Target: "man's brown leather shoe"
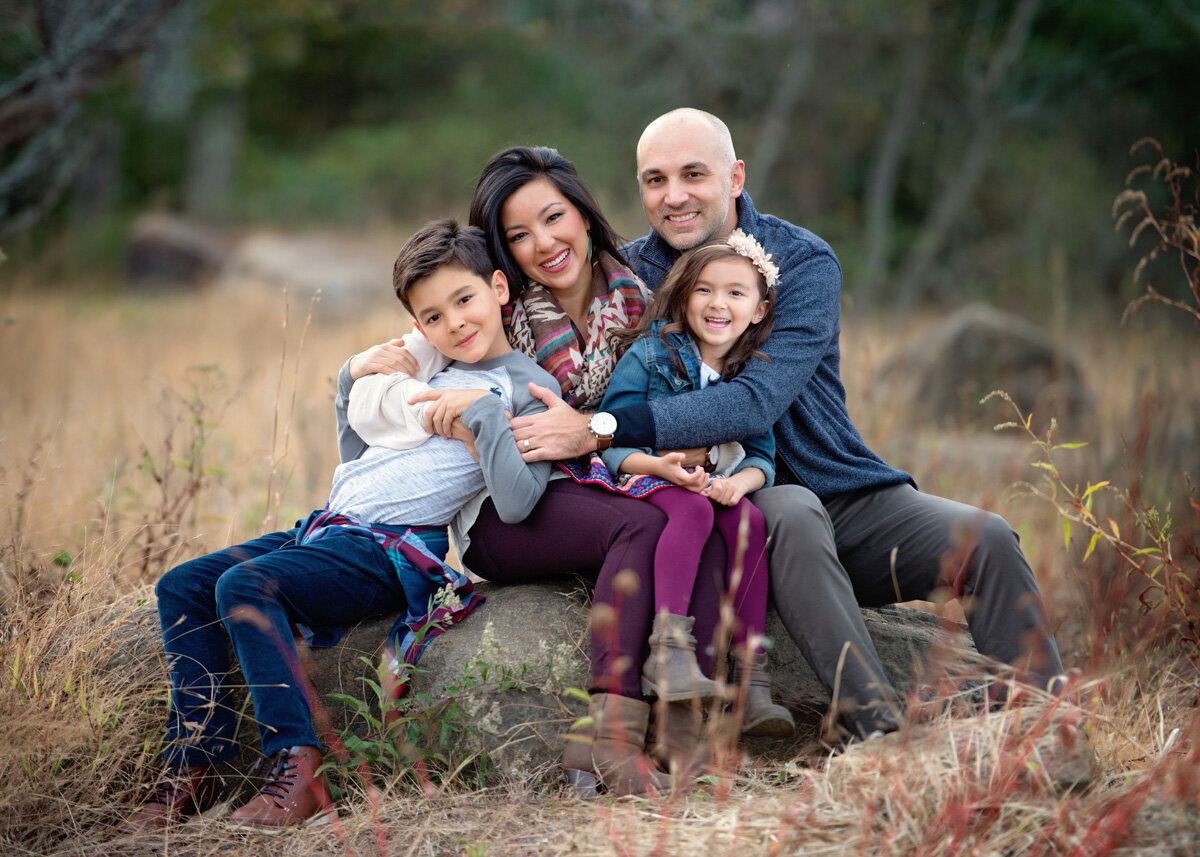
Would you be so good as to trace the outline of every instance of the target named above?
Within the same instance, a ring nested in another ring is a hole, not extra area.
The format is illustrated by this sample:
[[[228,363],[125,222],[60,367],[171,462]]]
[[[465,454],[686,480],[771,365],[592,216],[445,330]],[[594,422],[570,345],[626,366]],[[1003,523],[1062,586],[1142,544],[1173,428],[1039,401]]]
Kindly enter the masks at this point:
[[[161,829],[184,822],[188,817],[202,813],[215,805],[218,792],[219,779],[212,766],[171,766],[165,772],[144,804],[124,820],[120,828],[122,832],[130,833]]]
[[[333,803],[325,777],[316,773],[322,762],[322,755],[315,746],[296,746],[279,751],[268,760],[265,780],[254,797],[230,816],[229,826],[263,832],[279,831],[302,824],[311,819],[315,823],[328,820],[328,815],[322,811]]]

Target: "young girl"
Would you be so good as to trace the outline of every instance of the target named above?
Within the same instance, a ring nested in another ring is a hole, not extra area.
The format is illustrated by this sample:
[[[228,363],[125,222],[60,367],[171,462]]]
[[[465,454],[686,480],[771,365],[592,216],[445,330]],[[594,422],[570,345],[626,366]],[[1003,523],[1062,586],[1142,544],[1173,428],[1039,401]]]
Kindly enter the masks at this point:
[[[734,591],[733,680],[740,685],[749,674],[743,733],[785,736],[795,727],[789,711],[771,701],[762,645],[768,587],[763,516],[744,496],[774,481],[774,437],[769,433],[740,442],[739,454],[712,477],[703,468],[685,469],[681,452],[657,455],[651,450],[611,447],[601,456],[610,474],[619,490],[643,497],[667,513],[668,522],[657,545],[654,572],[655,623],[650,639],[651,653],[643,668],[643,693],[668,701],[714,696],[717,690],[697,665],[691,617],[687,615],[703,547],[715,525],[725,543],[729,560],[726,583]],[[753,237],[737,230],[725,240],[700,246],[688,253],[674,265],[636,329],[618,334],[619,346],[628,346],[613,375],[601,408],[605,411],[650,399],[682,393],[734,377],[751,359],[765,359],[756,351],[768,338],[773,320],[771,300],[779,269]],[[749,523],[744,552],[739,551],[739,527],[744,518]]]

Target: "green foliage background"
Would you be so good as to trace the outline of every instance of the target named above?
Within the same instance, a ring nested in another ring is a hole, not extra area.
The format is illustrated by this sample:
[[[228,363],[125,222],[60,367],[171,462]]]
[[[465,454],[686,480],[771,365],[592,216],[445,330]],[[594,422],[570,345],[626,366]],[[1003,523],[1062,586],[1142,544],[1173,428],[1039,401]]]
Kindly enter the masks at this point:
[[[1128,252],[1111,228],[1110,201],[1134,163],[1128,148],[1138,138],[1154,135],[1175,159],[1190,164],[1200,141],[1200,117],[1188,84],[1200,70],[1200,3],[1195,0],[896,0],[658,0],[517,0],[417,3],[410,0],[186,0],[177,11],[173,62],[183,64],[174,110],[148,107],[165,85],[150,56],[126,69],[88,102],[90,115],[120,130],[119,185],[112,210],[81,219],[68,201],[47,224],[5,249],[18,262],[56,257],[61,271],[119,268],[121,224],[148,207],[169,208],[227,223],[359,228],[383,221],[409,226],[446,213],[463,214],[478,168],[497,149],[516,143],[553,145],[574,160],[619,229],[631,238],[645,230],[632,177],[634,141],[649,118],[678,105],[709,108],[730,123],[758,207],[807,226],[832,242],[846,268],[846,294],[880,306],[986,298],[1000,305],[1039,307],[1131,296]],[[207,107],[229,105],[239,118],[234,183],[204,212],[189,212],[185,186]],[[867,200],[875,167],[910,65],[920,78],[886,209],[882,270],[872,272]],[[915,247],[930,234],[930,215],[957,184],[972,142],[983,142],[987,156],[926,268],[905,277]],[[0,76],[12,75],[36,54],[36,34],[29,18],[11,14],[0,47]],[[1020,12],[1031,8],[1033,19],[1009,65],[991,74]]]

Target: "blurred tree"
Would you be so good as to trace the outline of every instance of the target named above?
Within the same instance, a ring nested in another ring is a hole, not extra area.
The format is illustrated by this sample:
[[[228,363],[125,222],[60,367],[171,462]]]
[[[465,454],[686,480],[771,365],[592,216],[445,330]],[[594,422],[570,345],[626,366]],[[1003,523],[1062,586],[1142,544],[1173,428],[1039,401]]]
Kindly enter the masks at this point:
[[[905,5],[901,26],[897,28],[897,47],[899,71],[886,126],[875,144],[864,192],[864,211],[865,253],[864,270],[858,295],[863,302],[870,304],[876,300],[886,272],[893,245],[893,217],[903,160],[920,113],[920,103],[932,61],[932,2],[915,2]]]
[[[81,105],[86,96],[100,88],[116,70],[144,50],[155,25],[180,0],[27,0],[5,7],[5,30],[13,35],[0,41],[0,138],[0,239],[29,228],[46,214],[68,188],[96,143],[82,119]]]
[[[101,211],[116,197],[119,219],[151,204],[222,220],[357,227],[382,218],[409,223],[462,208],[482,162],[498,148],[516,143],[554,145],[575,161],[620,230],[635,235],[646,229],[631,176],[635,141],[649,118],[681,104],[710,109],[728,122],[748,167],[748,186],[761,208],[814,229],[834,244],[844,265],[847,296],[871,307],[978,298],[1025,305],[1073,282],[1077,294],[1119,290],[1125,266],[1107,220],[1108,188],[1129,170],[1129,142],[1151,133],[1182,159],[1200,139],[1200,118],[1185,82],[1200,74],[1200,0],[607,0],[309,0],[159,0],[175,10],[156,30],[142,62],[74,106],[77,124],[89,120],[97,165],[120,158],[116,177],[92,166],[77,187],[76,213]],[[151,6],[150,0],[28,0],[0,7],[0,88],[14,98],[13,83],[49,51],[39,24],[40,10],[93,18]],[[51,173],[18,183],[11,172],[32,142],[22,136],[0,146],[1,205],[50,205]],[[54,158],[65,183],[82,134],[60,131]],[[48,236],[75,224],[55,216],[34,234]],[[22,125],[0,117],[0,141]]]
[[[933,199],[917,238],[905,256],[892,291],[893,299],[901,310],[907,309],[930,294],[930,272],[975,189],[984,176],[1007,115],[1025,106],[1020,102],[1004,98],[1005,92],[1029,40],[1034,20],[1042,0],[1020,0],[1005,23],[998,4],[982,3],[973,29],[965,64],[968,82],[964,121],[965,141],[956,164]],[[993,46],[991,42],[995,31],[1002,31],[999,43]]]

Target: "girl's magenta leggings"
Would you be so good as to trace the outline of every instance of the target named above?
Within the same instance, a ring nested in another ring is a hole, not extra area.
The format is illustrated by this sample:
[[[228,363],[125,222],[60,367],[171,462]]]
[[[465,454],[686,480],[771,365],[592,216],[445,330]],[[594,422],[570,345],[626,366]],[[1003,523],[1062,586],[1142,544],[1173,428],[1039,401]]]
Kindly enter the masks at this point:
[[[697,577],[702,550],[715,526],[725,543],[728,562],[725,579],[726,591],[733,590],[734,626],[731,630],[734,647],[743,647],[750,635],[763,635],[768,591],[768,573],[765,523],[761,512],[744,497],[732,507],[717,504],[704,496],[680,487],[665,487],[644,498],[664,512],[668,518],[656,548],[654,564],[654,613],[663,611],[687,616]],[[738,530],[743,517],[747,518],[748,528],[744,551],[739,550]],[[735,588],[732,580],[739,569],[741,573]]]

